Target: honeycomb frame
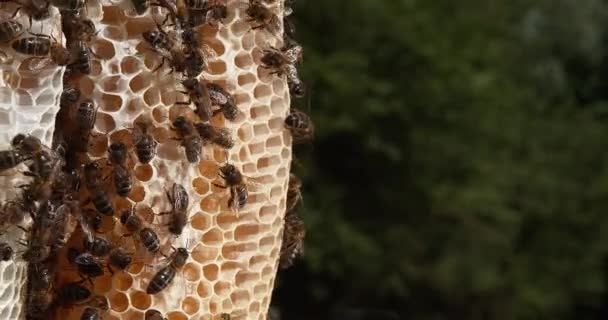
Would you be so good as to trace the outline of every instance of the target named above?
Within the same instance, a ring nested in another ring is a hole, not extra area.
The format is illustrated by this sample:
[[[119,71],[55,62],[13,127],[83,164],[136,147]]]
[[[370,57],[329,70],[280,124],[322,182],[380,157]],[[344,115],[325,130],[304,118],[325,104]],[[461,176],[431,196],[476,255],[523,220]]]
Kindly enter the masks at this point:
[[[136,181],[128,199],[113,197],[117,212],[136,205],[136,212],[158,231],[162,241],[162,251],[169,255],[173,247],[188,246],[191,256],[172,284],[160,294],[151,296],[144,293],[148,282],[165,260],[162,255],[151,257],[143,255],[133,241],[130,248],[140,260],[127,271],[94,279],[94,292],[108,297],[110,307],[102,319],[142,319],[146,309],[158,309],[169,319],[218,319],[221,313],[231,314],[233,319],[266,319],[280,255],[283,220],[291,160],[291,135],[282,125],[290,106],[289,90],[285,79],[259,66],[263,48],[281,46],[281,39],[262,29],[252,30],[241,1],[228,1],[228,17],[216,27],[206,25],[198,29],[203,42],[208,44],[216,54],[199,78],[223,85],[235,98],[240,112],[235,122],[226,121],[220,116],[213,117],[211,124],[231,129],[236,145],[227,153],[211,145],[203,146],[202,160],[195,164],[188,163],[178,142],[172,139],[171,122],[178,115],[191,113],[174,103],[188,98],[179,93],[179,77],[163,68],[153,73],[161,59],[142,44],[141,32],[155,28],[155,19],[163,15],[162,9],[153,6],[146,16],[136,16],[128,1],[116,2],[105,0],[97,3],[87,2],[87,14],[99,31],[90,48],[102,59],[95,59],[91,74],[78,79],[77,85],[83,95],[97,101],[98,109],[95,133],[102,133],[94,139],[88,154],[94,159],[105,158],[109,142],[123,142],[132,148],[127,132],[139,118],[151,120],[154,127],[152,134],[158,142],[157,155],[148,165],[137,164],[132,155],[129,163]],[[0,126],[7,127],[0,136],[0,141],[8,148],[11,137],[18,132],[32,133],[50,147],[61,93],[64,68],[54,67],[25,74],[19,67],[28,60],[16,54],[14,59],[1,65],[0,96],[11,100],[0,98]],[[0,263],[0,271],[4,280],[0,288],[0,318],[19,319],[23,318],[25,262],[19,259]],[[246,207],[234,213],[227,207],[229,192],[213,185],[222,182],[217,173],[218,167],[227,162],[235,164],[250,181],[250,195]],[[174,183],[181,183],[190,196],[189,222],[179,239],[169,234],[164,226],[168,218],[157,214],[172,209],[164,193]],[[15,198],[14,186],[23,178],[18,169],[3,182],[3,199]],[[60,22],[55,18],[31,25],[60,38]],[[105,237],[120,238],[123,228],[115,220]],[[84,305],[65,310],[68,319],[79,319]],[[77,274],[67,266],[59,281],[73,279]],[[2,236],[14,242],[23,237],[23,232],[15,231]],[[285,5],[279,0],[273,9],[280,17]],[[2,3],[1,12],[7,17],[12,6]],[[26,17],[19,12],[16,18],[27,26]],[[28,75],[35,79],[35,83],[28,83]]]

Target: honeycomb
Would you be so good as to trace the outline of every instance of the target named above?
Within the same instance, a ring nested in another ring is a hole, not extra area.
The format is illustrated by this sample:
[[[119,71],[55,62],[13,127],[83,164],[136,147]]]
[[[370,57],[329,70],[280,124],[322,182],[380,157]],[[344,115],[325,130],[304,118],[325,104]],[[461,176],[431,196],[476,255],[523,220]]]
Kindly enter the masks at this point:
[[[101,235],[131,252],[135,260],[128,270],[108,273],[93,280],[93,285],[84,284],[96,294],[107,297],[110,309],[103,313],[103,319],[143,319],[146,310],[157,309],[169,320],[192,319],[219,319],[222,313],[230,314],[233,319],[266,319],[279,260],[292,150],[292,137],[283,125],[291,103],[286,80],[259,66],[264,48],[281,46],[281,38],[263,29],[253,29],[245,11],[247,1],[228,1],[228,16],[217,25],[204,25],[196,29],[201,41],[209,46],[212,56],[199,78],[222,86],[235,98],[239,113],[234,121],[227,121],[219,114],[210,119],[213,126],[229,128],[236,143],[228,152],[211,145],[204,145],[198,163],[189,163],[170,125],[178,115],[194,117],[189,107],[175,103],[189,99],[181,91],[181,76],[164,67],[154,71],[161,62],[158,54],[143,45],[142,32],[155,29],[167,12],[157,6],[151,6],[146,14],[137,16],[130,1],[86,2],[86,14],[94,23],[98,31],[90,46],[97,57],[93,62],[91,73],[70,83],[95,102],[98,108],[94,131],[88,151],[90,158],[105,160],[110,142],[123,142],[132,150],[131,130],[139,120],[151,123],[151,133],[158,143],[156,157],[148,164],[139,164],[132,154],[127,164],[134,178],[133,189],[125,199],[111,194],[116,209],[113,219],[105,219]],[[12,137],[19,131],[37,136],[47,145],[51,145],[60,96],[65,84],[63,80],[64,67],[51,66],[40,70],[30,70],[31,61],[6,47],[5,60],[1,66],[0,107],[1,142],[7,149]],[[3,281],[0,285],[0,319],[23,319],[26,274],[24,261],[17,257],[12,261],[0,263]],[[132,237],[123,237],[125,230],[117,219],[118,212],[131,208],[161,237],[161,255],[146,254]],[[224,183],[218,174],[218,168],[226,163],[234,164],[248,180],[249,198],[245,207],[235,212],[228,207],[230,192],[215,185]],[[168,216],[159,214],[172,209],[166,193],[174,183],[183,184],[189,196],[188,221],[182,234],[178,238],[167,231]],[[190,256],[171,284],[157,295],[147,295],[146,289],[151,279],[168,260],[163,255],[169,255],[178,247],[186,247]],[[33,22],[30,30],[62,39],[59,15],[56,10],[50,19]],[[17,169],[1,178],[3,199],[15,198],[15,186],[25,179]],[[76,269],[61,257],[59,284],[79,279]],[[57,311],[57,319],[79,319],[86,305],[78,305]],[[25,237],[18,228],[2,235],[18,248],[16,241]],[[15,4],[2,2],[2,19],[9,19]],[[285,8],[282,0],[270,5],[274,13],[280,16]],[[29,25],[27,16],[20,12],[15,16],[25,26]],[[82,242],[82,235],[74,235],[68,245]]]

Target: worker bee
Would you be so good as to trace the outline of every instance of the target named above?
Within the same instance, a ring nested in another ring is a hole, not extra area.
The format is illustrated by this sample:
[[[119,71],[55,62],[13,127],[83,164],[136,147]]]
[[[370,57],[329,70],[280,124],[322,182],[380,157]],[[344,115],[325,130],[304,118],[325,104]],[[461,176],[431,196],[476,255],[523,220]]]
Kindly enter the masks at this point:
[[[96,122],[97,110],[94,103],[91,99],[87,99],[80,103],[77,108],[73,120],[76,124],[76,126],[80,131],[84,132],[88,132],[92,130]]]
[[[85,287],[81,285],[82,281],[78,282],[71,282],[62,287],[57,293],[56,302],[58,305],[65,306],[73,305],[84,301],[88,299],[91,295],[91,291]]]
[[[25,216],[25,212],[20,204],[16,201],[8,201],[3,203],[0,209],[0,231],[8,227],[19,224],[24,220]]]
[[[158,235],[151,228],[143,227],[141,219],[134,214],[133,210],[124,210],[120,218],[120,221],[130,233],[136,233],[144,246],[150,253],[157,253],[160,249],[160,241]]]
[[[51,14],[50,9],[50,3],[46,0],[12,0],[20,5],[20,6],[12,15],[14,18],[20,10],[23,10],[29,18],[29,23],[31,28],[32,23],[32,19],[38,21],[43,20],[49,18]]]
[[[211,100],[213,105],[219,105],[221,108],[213,113],[214,115],[220,111],[228,121],[234,121],[239,112],[235,102],[234,97],[223,88],[217,84],[211,83],[207,83],[206,86],[208,90],[209,94]]]
[[[65,14],[65,11],[77,11],[83,8],[85,4],[85,0],[50,0],[50,4],[56,7],[62,11],[62,15]]]
[[[116,248],[111,251],[108,257],[108,264],[107,266],[111,274],[115,273],[112,268],[113,267],[119,270],[126,270],[132,262],[132,257],[120,248]]]
[[[234,145],[234,141],[231,136],[230,132],[228,128],[217,128],[209,124],[205,123],[196,123],[195,126],[196,129],[203,140],[203,142],[210,142],[219,146],[225,149],[231,149]]]
[[[168,320],[164,317],[163,317],[161,312],[157,310],[153,309],[150,309],[146,311],[144,318],[144,320]]]
[[[53,227],[46,231],[50,234],[50,254],[55,254],[66,245],[71,236],[76,229],[78,225],[78,221],[76,217],[68,212],[69,211],[65,208],[68,207],[64,204],[57,209],[54,223]]]
[[[181,146],[183,146],[185,150],[187,160],[191,163],[198,162],[200,154],[202,150],[202,140],[200,136],[195,132],[192,123],[187,120],[182,116],[178,116],[173,123],[173,127],[172,129],[176,131],[179,137],[178,140],[181,140]]]
[[[249,17],[248,21],[257,23],[258,24],[252,28],[254,29],[263,28],[272,34],[278,34],[281,30],[281,19],[268,8],[262,4],[261,0],[250,0],[247,8],[246,13]]]
[[[42,59],[35,64],[31,64],[33,69],[41,69],[47,66],[48,64],[53,62],[60,66],[64,66],[68,64],[70,60],[70,52],[56,41],[52,41],[50,36],[45,35],[33,34],[35,36],[20,38],[12,42],[11,45],[14,50],[22,54],[38,57],[47,57]]]
[[[0,43],[6,43],[11,41],[16,38],[21,34],[22,34],[24,30],[23,25],[16,21],[12,20],[0,22]]]
[[[293,210],[302,199],[302,195],[301,190],[302,183],[300,179],[294,174],[290,174],[287,192],[286,205],[286,211],[289,212]]]
[[[190,100],[187,102],[178,102],[175,104],[184,104],[188,105],[191,103],[195,103],[195,109],[196,113],[202,121],[209,121],[212,116],[212,103],[209,91],[206,86],[202,84],[199,80],[193,78],[182,81],[182,85],[186,88],[186,91],[180,91],[189,96]]]
[[[77,267],[78,271],[81,275],[85,276],[90,279],[93,278],[98,277],[103,275],[103,268],[101,264],[95,259],[93,255],[87,252],[81,253],[75,248],[69,248],[67,254],[68,260]]]
[[[0,244],[0,261],[8,261],[12,259],[14,252],[12,248],[8,243],[3,242],[1,243]]]
[[[292,109],[288,115],[285,120],[285,124],[286,128],[290,130],[295,143],[299,143],[309,141],[313,139],[314,133],[314,125],[312,121],[308,115],[301,111]]]
[[[183,229],[187,222],[187,211],[189,204],[189,197],[187,192],[184,187],[180,184],[174,183],[171,192],[167,191],[166,195],[172,205],[173,209],[170,211],[161,214],[171,214],[171,219],[169,225],[169,231],[173,234],[178,236],[181,235]]]
[[[155,50],[160,51],[164,50],[168,51],[172,50],[174,45],[174,41],[170,37],[158,24],[157,26],[157,30],[146,31],[142,33],[143,39]]]
[[[188,251],[184,248],[178,248],[172,254],[169,258],[169,264],[158,271],[155,275],[151,280],[146,290],[146,294],[155,294],[160,292],[168,286],[172,281],[176,274],[177,270],[181,268],[185,265],[189,255]]]
[[[22,163],[27,160],[31,159],[31,156],[21,151],[17,150],[2,150],[0,153],[0,171],[11,169]]]
[[[133,143],[135,147],[135,152],[138,158],[139,162],[144,164],[150,162],[154,157],[156,153],[156,149],[157,143],[152,136],[148,132],[148,125],[143,123],[137,123],[131,136]]]
[[[88,43],[92,41],[93,36],[95,36],[97,32],[94,23],[90,19],[86,18],[79,14],[69,11],[62,11],[61,16],[62,30],[69,44],[76,41],[83,41]],[[79,2],[83,0],[70,0],[73,2]],[[57,1],[64,1],[62,0],[54,0]]]
[[[306,88],[304,84],[300,79],[298,75],[297,68],[293,65],[289,64],[285,66],[284,65],[284,69],[287,80],[290,95],[296,98],[303,98],[306,93]]]
[[[93,237],[92,239],[85,237],[83,241],[83,246],[85,250],[89,252],[94,256],[99,257],[106,256],[110,252],[112,248],[109,242],[105,238],[99,237]]]
[[[92,201],[96,209],[101,213],[108,216],[112,216],[114,212],[114,207],[112,202],[108,195],[101,186],[100,179],[100,169],[97,163],[91,162],[86,164],[84,168],[84,176],[85,184],[90,195]]]
[[[281,69],[284,65],[291,64],[296,64],[301,62],[303,58],[303,50],[301,45],[296,44],[289,47],[285,47],[281,49],[277,49],[273,47],[264,50],[264,54],[261,59],[264,67],[274,69],[276,73],[282,73]]]
[[[72,87],[66,87],[62,92],[60,99],[60,108],[63,109],[69,109],[76,104],[78,100],[79,100],[81,95],[81,91],[79,89]]]
[[[66,74],[70,77],[75,74],[89,74],[91,70],[91,57],[92,53],[86,42],[81,40],[75,40],[77,41],[70,42],[68,48],[70,55],[71,59],[69,64],[67,65]]]
[[[189,13],[189,18],[188,22],[194,27],[206,23],[215,26],[222,20],[226,18],[228,13],[226,0],[189,0],[185,2]]]
[[[80,320],[101,320],[101,317],[98,312],[97,309],[90,307],[86,307],[83,311],[81,315]]]
[[[128,196],[132,188],[132,178],[130,173],[126,166],[127,148],[125,144],[121,143],[112,143],[109,148],[109,159],[113,166],[113,178],[116,191],[118,195],[124,197]]]
[[[283,240],[280,252],[279,267],[283,269],[290,267],[296,258],[302,254],[304,249],[305,227],[303,220],[295,213],[288,213],[285,217],[285,223],[283,233]]]
[[[236,212],[244,207],[247,202],[248,198],[248,192],[247,188],[245,184],[244,178],[241,173],[234,165],[230,164],[226,164],[219,168],[219,174],[221,178],[225,180],[225,185],[215,184],[214,185],[221,188],[230,188],[230,192],[231,196],[228,202],[229,207]]]
[[[148,9],[150,5],[150,4],[149,0],[131,0],[132,3],[135,10],[138,15],[143,15]]]

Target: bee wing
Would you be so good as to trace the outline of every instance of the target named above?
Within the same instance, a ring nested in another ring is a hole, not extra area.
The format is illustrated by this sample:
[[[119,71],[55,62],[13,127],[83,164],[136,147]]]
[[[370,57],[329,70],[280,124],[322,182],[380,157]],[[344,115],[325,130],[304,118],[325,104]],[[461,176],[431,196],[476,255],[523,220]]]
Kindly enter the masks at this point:
[[[301,63],[303,59],[303,50],[302,46],[298,45],[294,45],[294,46],[288,49],[284,54],[288,61],[293,64],[297,63]]]
[[[52,64],[53,64],[53,60],[50,58],[46,57],[44,58],[34,58],[29,61],[29,69],[32,70],[41,70],[46,68]]]
[[[216,59],[217,57],[217,55],[213,48],[207,44],[202,44],[200,49],[201,53],[202,54],[205,61],[212,59]]]
[[[223,105],[227,103],[228,102],[228,98],[220,92],[215,90],[209,90],[209,95],[213,104],[216,105]]]
[[[275,35],[279,34],[281,30],[281,20],[278,16],[273,14],[271,18],[266,25],[266,30],[272,34]]]

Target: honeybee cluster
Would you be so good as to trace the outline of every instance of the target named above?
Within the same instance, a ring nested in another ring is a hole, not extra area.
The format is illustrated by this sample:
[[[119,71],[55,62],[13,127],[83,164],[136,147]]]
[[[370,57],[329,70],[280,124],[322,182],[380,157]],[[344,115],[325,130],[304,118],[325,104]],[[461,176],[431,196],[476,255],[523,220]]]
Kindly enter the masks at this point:
[[[0,152],[0,171],[26,166],[24,173],[32,181],[22,186],[17,198],[4,202],[0,212],[1,231],[18,225],[28,216],[33,222],[26,228],[27,238],[23,240],[24,249],[17,249],[0,242],[0,260],[12,259],[15,251],[24,251],[15,258],[27,260],[26,319],[36,319],[57,316],[73,308],[80,310],[82,320],[102,319],[109,307],[107,298],[94,293],[97,278],[114,276],[137,264],[146,265],[158,258],[162,262],[147,283],[146,294],[153,295],[166,289],[190,257],[189,245],[174,247],[172,241],[163,241],[165,232],[178,238],[189,222],[190,197],[183,185],[176,183],[166,186],[166,199],[172,210],[165,212],[138,203],[137,179],[133,179],[135,167],[148,164],[156,157],[158,142],[153,133],[156,128],[149,114],[135,119],[131,127],[123,128],[121,135],[109,135],[95,130],[99,102],[79,89],[80,79],[91,73],[93,61],[103,59],[90,48],[98,32],[86,13],[87,0],[9,0],[15,9],[13,18],[0,22],[0,42],[16,53],[33,58],[30,68],[36,70],[52,67],[65,67],[59,113],[52,146],[45,146],[34,136],[20,134],[14,137],[11,148]],[[176,90],[184,94],[185,100],[174,103],[181,108],[171,114],[170,138],[179,142],[178,148],[183,149],[183,161],[194,164],[204,158],[203,145],[227,151],[235,145],[229,128],[214,125],[212,119],[220,117],[233,122],[240,114],[235,98],[224,85],[207,80],[202,76],[214,54],[197,33],[202,26],[217,26],[226,18],[229,9],[226,0],[132,0],[131,7],[139,15],[149,15],[152,7],[159,7],[165,19],[154,19],[156,27],[141,34],[141,43],[161,61],[155,69],[159,77],[170,76],[177,80]],[[291,96],[304,96],[304,86],[297,73],[296,65],[302,61],[302,47],[293,40],[294,29],[287,16],[281,18],[276,14],[277,0],[251,0],[242,4],[252,30],[259,29],[276,37],[284,24],[283,48],[267,47],[259,63],[273,75],[286,78]],[[293,210],[301,199],[299,178],[292,174],[289,183],[283,245],[280,254],[280,268],[288,267],[302,250],[305,231],[302,221]],[[237,166],[225,160],[217,172],[223,183],[214,183],[218,188],[229,189],[227,207],[236,214],[247,205],[250,184]],[[293,109],[283,122],[297,144],[310,140],[313,134],[313,124],[306,113]],[[31,30],[31,20],[45,21],[56,8],[59,12],[65,45],[50,35],[36,33]],[[160,320],[165,318],[158,310],[150,309],[145,314],[146,320]],[[25,14],[30,21],[29,28],[14,18]],[[93,151],[101,146],[107,153],[101,156]],[[71,270],[62,270],[61,265],[71,265]],[[230,319],[230,314],[222,314],[221,319]]]

